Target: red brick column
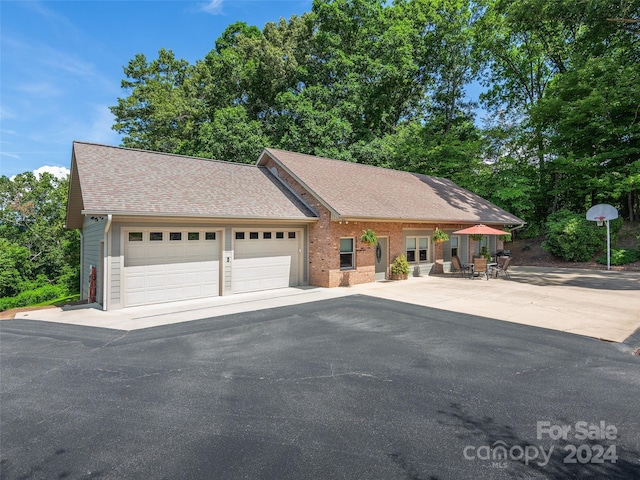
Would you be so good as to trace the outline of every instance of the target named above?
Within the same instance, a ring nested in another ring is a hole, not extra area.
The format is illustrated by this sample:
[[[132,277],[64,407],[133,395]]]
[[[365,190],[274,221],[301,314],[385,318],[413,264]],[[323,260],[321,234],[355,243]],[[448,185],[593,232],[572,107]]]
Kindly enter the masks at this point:
[[[434,274],[440,274],[444,273],[443,267],[444,257],[444,242],[438,242],[434,244]]]

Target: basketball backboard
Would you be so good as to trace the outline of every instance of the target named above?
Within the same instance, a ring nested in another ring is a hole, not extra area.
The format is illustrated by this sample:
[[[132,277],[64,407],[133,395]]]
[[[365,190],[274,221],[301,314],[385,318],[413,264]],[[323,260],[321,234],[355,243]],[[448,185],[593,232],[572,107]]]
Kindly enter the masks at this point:
[[[592,207],[587,211],[586,215],[586,219],[592,221],[596,221],[601,222],[618,218],[618,211],[612,206],[608,204],[599,204]]]

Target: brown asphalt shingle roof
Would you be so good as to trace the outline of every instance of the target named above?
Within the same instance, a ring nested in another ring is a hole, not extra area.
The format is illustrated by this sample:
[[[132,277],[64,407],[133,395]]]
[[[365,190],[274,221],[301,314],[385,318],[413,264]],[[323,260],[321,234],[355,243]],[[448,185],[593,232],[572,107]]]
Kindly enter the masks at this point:
[[[146,151],[78,142],[73,143],[72,178],[67,223],[69,229],[82,227],[81,210],[94,213],[211,217],[230,218],[312,220],[315,215],[263,167]]]
[[[265,153],[269,155],[340,218],[365,218],[473,223],[520,224],[524,221],[486,200],[446,179],[399,171],[268,148],[257,164],[263,164]]]

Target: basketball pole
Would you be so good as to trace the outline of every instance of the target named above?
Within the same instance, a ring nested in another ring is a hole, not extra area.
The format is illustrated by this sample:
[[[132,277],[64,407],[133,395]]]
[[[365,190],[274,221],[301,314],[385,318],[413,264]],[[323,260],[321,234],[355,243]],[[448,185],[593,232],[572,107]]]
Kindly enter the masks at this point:
[[[610,270],[610,230],[609,219],[606,220],[607,236],[607,270]]]

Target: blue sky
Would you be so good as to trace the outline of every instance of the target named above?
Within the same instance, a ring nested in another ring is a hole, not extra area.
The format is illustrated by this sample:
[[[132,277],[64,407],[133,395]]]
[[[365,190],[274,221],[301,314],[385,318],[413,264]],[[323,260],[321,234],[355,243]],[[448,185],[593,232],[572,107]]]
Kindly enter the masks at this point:
[[[124,75],[122,68],[138,53],[144,53],[149,60],[157,57],[158,50],[165,48],[191,63],[201,59],[214,47],[214,42],[228,25],[240,20],[263,29],[265,23],[311,10],[311,0],[262,1],[258,0],[154,1],[150,0],[70,1],[0,0],[0,177],[46,168],[54,171],[70,167],[73,139],[119,146],[121,137],[111,129],[114,120],[109,110],[126,93],[119,88]]]

